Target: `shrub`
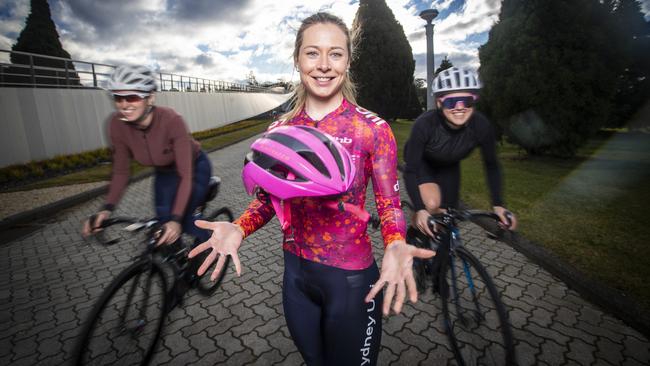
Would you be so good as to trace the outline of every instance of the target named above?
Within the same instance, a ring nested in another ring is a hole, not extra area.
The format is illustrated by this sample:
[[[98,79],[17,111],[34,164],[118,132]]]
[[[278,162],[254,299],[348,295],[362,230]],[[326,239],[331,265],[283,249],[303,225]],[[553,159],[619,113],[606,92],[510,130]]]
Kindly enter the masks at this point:
[[[45,171],[42,164],[38,162],[32,162],[26,165],[25,173],[26,171],[26,176],[33,177],[41,177],[45,175]]]

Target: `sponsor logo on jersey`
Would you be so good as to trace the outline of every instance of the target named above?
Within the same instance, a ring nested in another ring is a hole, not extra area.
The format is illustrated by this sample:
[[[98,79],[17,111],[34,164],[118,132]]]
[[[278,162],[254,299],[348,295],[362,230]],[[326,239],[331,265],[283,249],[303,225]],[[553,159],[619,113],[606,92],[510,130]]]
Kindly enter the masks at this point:
[[[387,122],[372,112],[360,107],[356,107],[356,111],[372,121],[373,122],[378,125],[381,125]]]
[[[348,144],[352,143],[352,139],[348,137],[342,137],[344,138],[338,137],[334,137],[336,141],[342,144]]]
[[[400,187],[399,185],[399,181],[397,181],[395,185],[393,187],[394,191],[397,192],[398,192]]]

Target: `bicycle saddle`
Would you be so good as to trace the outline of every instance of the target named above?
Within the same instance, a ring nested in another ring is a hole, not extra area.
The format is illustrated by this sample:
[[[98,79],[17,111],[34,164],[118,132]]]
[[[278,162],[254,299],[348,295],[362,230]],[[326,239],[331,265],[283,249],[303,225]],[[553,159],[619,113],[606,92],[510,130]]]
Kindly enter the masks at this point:
[[[208,186],[208,192],[206,198],[206,202],[208,202],[212,200],[217,196],[221,182],[221,178],[217,176],[211,176],[210,179]]]

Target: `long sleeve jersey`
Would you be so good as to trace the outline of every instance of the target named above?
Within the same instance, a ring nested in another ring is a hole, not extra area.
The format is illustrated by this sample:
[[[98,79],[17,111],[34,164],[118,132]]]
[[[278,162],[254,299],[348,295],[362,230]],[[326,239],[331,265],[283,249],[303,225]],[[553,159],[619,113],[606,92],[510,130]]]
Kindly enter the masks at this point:
[[[152,113],[153,118],[149,126],[145,129],[140,129],[119,119],[120,115],[117,111],[110,117],[108,129],[112,147],[113,159],[112,177],[105,205],[110,209],[118,203],[128,184],[130,173],[130,162],[133,158],[142,165],[160,168],[174,169],[180,178],[179,184],[173,206],[172,215],[178,218],[182,217],[191,195],[193,168],[194,161],[198,156],[200,149],[200,144],[192,138],[182,117],[170,108],[160,107],[155,107]]]
[[[444,115],[436,109],[424,113],[416,119],[405,147],[405,167],[404,178],[408,194],[416,210],[425,209],[421,198],[416,177],[420,164],[428,164],[433,167],[441,167],[457,164],[471,153],[478,145],[480,147],[492,200],[494,206],[502,205],[501,189],[502,185],[501,172],[496,153],[496,147],[493,129],[488,120],[481,114],[475,111],[471,117],[463,127],[458,129],[450,128],[445,121]]]
[[[400,204],[399,186],[396,167],[397,163],[396,143],[389,125],[382,119],[368,111],[344,100],[340,106],[320,120],[315,122],[303,111],[290,121],[275,121],[268,129],[283,125],[302,125],[315,127],[331,135],[347,149],[351,156],[356,169],[355,179],[351,189],[340,197],[343,201],[364,208],[368,183],[372,181],[375,201],[381,224],[381,232],[385,245],[397,240],[405,240],[405,223]],[[283,249],[308,260],[344,269],[358,270],[367,268],[373,261],[371,241],[367,233],[367,224],[351,212],[335,210],[322,205],[322,199],[311,197],[289,199],[285,204],[290,204],[291,226],[284,234]],[[272,203],[254,199],[236,223],[241,226],[247,236],[267,223],[275,214]]]

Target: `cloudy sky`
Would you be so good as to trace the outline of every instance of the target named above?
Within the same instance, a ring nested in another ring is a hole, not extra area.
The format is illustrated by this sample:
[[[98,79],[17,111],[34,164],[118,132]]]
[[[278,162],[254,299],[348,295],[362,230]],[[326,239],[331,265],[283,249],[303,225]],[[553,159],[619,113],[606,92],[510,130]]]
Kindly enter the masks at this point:
[[[319,10],[325,10],[341,17],[350,27],[358,8],[358,0],[98,0],[49,0],[51,11],[64,47],[74,59],[109,64],[142,63],[160,71],[219,80],[234,81],[243,80],[252,70],[258,81],[295,80],[291,58],[293,41],[301,20]],[[415,76],[424,78],[426,74],[425,65],[426,42],[424,31],[424,21],[417,15],[423,10],[435,7],[440,13],[435,22],[435,47],[436,67],[445,55],[457,66],[478,67],[478,47],[487,41],[487,33],[498,17],[501,0],[385,0],[401,24],[411,45],[416,63]],[[0,49],[10,49],[22,29],[29,10],[29,0],[0,0]],[[650,13],[650,0],[643,0],[645,14]]]

